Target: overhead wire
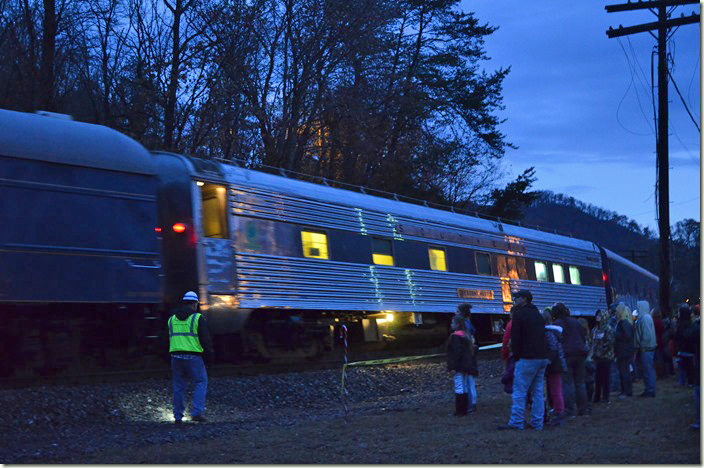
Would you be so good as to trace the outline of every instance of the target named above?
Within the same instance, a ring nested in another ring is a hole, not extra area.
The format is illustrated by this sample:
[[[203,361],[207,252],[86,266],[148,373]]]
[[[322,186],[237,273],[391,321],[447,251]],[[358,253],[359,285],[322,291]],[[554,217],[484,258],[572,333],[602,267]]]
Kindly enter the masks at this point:
[[[631,62],[630,58],[620,39],[619,38],[618,42],[626,58],[631,76],[631,81],[617,109],[617,120],[620,126],[630,133],[641,136],[645,136],[649,134],[654,134],[655,132],[644,112],[637,87],[635,83],[637,75],[635,66]],[[629,130],[620,122],[619,111],[624,100],[632,85],[635,91],[639,107],[651,131],[652,132],[644,134],[642,133],[637,133]],[[638,78],[639,82],[640,78]]]
[[[700,128],[696,120],[693,116],[689,108],[678,87],[674,78],[668,68],[668,74],[681,101],[690,118],[694,124],[700,134]]]

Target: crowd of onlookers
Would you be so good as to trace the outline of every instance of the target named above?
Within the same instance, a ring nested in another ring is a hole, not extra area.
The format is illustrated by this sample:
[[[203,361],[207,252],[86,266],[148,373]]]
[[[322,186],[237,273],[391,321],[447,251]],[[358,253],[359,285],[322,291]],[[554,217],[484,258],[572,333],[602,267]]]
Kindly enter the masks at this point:
[[[683,303],[671,316],[664,317],[645,301],[638,301],[636,309],[632,311],[623,303],[612,304],[606,311],[596,310],[593,328],[584,317],[573,317],[565,304],[557,303],[540,311],[532,303],[532,293],[526,289],[513,294],[514,303],[503,335],[502,358],[506,366],[501,381],[505,391],[513,396],[509,422],[498,429],[522,430],[527,424],[534,429],[559,426],[566,420],[591,414],[592,404],[610,404],[610,392],[620,390],[617,399],[633,397],[633,382],[643,379],[644,391],[637,396],[647,398],[656,398],[657,379],[678,373],[678,384],[693,387],[696,400],[696,420],[689,428],[698,430],[700,422],[700,336],[699,303],[693,307]],[[448,369],[454,373],[455,415],[463,416],[476,410],[477,398],[475,379],[478,374],[476,355],[477,349],[469,304],[461,304],[453,318],[447,358]]]

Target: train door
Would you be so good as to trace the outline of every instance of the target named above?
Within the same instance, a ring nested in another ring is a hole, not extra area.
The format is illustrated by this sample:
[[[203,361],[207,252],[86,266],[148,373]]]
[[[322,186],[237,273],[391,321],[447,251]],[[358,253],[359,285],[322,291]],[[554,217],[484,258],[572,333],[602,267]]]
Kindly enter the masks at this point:
[[[501,283],[503,307],[505,312],[509,312],[513,301],[511,290],[511,280],[515,280],[519,278],[516,258],[511,256],[499,255],[497,257],[498,271]]]
[[[199,213],[194,213],[194,218],[199,225],[200,269],[203,274],[199,275],[199,280],[202,292],[207,292],[211,297],[216,296],[230,297],[236,293],[236,280],[235,261],[229,219],[229,200],[227,186],[213,183],[198,181],[196,194],[197,202],[193,204],[199,207]]]

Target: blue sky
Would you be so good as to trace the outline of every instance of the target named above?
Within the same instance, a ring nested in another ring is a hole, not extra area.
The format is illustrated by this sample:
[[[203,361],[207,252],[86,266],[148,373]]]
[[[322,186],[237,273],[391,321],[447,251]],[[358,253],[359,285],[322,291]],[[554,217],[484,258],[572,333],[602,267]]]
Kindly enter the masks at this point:
[[[516,0],[462,0],[463,11],[474,12],[480,21],[500,28],[485,41],[485,49],[491,60],[484,65],[487,70],[511,66],[511,72],[505,81],[503,95],[506,109],[498,114],[506,121],[501,127],[508,140],[519,147],[515,150],[508,150],[504,160],[510,175],[514,177],[528,167],[535,166],[538,179],[534,188],[563,193],[634,219],[643,226],[657,227],[655,215],[655,141],[650,82],[651,52],[657,41],[649,34],[643,33],[610,40],[605,33],[609,26],[630,26],[657,20],[649,11],[606,13],[605,5],[623,3],[627,0],[566,2],[557,0],[520,1]],[[700,219],[700,135],[685,109],[672,84],[670,84],[670,224],[685,218]],[[692,24],[678,28],[667,47],[674,60],[673,78],[700,127],[700,25]],[[697,4],[677,8],[673,16],[700,12]],[[653,56],[654,69],[657,85],[657,56]]]

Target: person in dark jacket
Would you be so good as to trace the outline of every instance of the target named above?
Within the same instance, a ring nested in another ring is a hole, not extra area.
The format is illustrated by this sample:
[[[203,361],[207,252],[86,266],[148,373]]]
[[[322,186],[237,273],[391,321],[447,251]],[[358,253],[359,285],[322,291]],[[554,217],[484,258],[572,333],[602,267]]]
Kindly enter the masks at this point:
[[[543,315],[546,324],[545,328],[550,362],[547,367],[546,371],[546,375],[549,399],[554,413],[547,423],[550,426],[557,426],[561,424],[564,418],[564,412],[565,408],[562,390],[562,375],[567,369],[563,346],[562,328],[556,325],[552,324],[553,319],[552,315],[551,308],[545,308]]]
[[[174,419],[177,424],[181,423],[185,407],[184,402],[184,392],[189,380],[193,380],[195,384],[193,394],[191,413],[191,420],[199,422],[205,422],[205,403],[208,379],[203,357],[204,352],[208,359],[213,356],[213,346],[205,318],[198,312],[199,304],[197,293],[188,290],[168,321],[169,347],[171,358],[173,394],[173,409]]]
[[[557,303],[551,308],[555,319],[554,324],[563,328],[563,345],[568,369],[563,378],[563,392],[566,408],[566,415],[570,416],[579,415],[586,415],[590,413],[587,402],[585,379],[585,362],[588,350],[586,344],[586,331],[575,318],[570,316],[569,309],[562,303]]]
[[[688,384],[693,385],[692,375],[692,370],[694,355],[691,348],[688,343],[685,331],[689,329],[692,324],[691,315],[691,311],[687,305],[682,305],[679,309],[679,314],[674,339],[680,373],[680,383],[683,385]]]
[[[470,403],[469,398],[470,389],[474,387],[474,378],[477,374],[477,363],[474,348],[473,338],[467,333],[464,318],[460,316],[454,316],[451,325],[453,332],[450,336],[447,348],[447,369],[453,373],[455,396],[455,416],[464,416],[473,411],[469,407]]]
[[[498,428],[524,430],[526,398],[529,393],[532,401],[530,425],[537,430],[542,430],[544,422],[544,382],[545,370],[549,362],[547,343],[545,332],[545,322],[542,315],[532,303],[532,293],[527,290],[521,290],[514,294],[514,302],[517,307],[514,312],[511,336],[511,348],[515,362],[511,415],[507,425]]]
[[[619,372],[621,383],[621,392],[617,398],[623,399],[633,395],[631,373],[630,369],[633,356],[635,352],[634,341],[634,329],[630,319],[632,313],[627,306],[620,302],[616,307],[618,320],[614,337],[614,352]]]

